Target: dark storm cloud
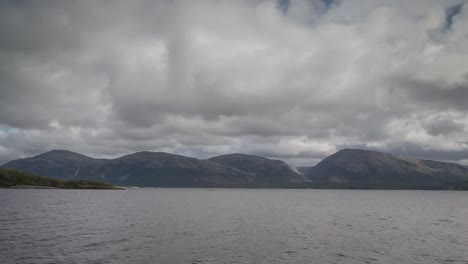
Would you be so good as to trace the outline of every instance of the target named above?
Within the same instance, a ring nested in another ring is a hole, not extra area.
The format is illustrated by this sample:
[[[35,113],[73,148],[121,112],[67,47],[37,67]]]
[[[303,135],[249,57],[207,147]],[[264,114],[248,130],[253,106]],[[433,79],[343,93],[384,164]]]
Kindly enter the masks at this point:
[[[456,122],[450,119],[434,119],[436,120],[431,120],[425,127],[429,134],[436,136],[441,135],[445,135],[458,132],[464,132],[465,125],[461,123]]]
[[[420,104],[432,109],[438,109],[442,110],[453,109],[457,109],[461,111],[467,111],[468,109],[466,98],[468,98],[468,70],[467,68],[463,79],[459,82],[448,83],[447,81],[435,81],[419,80],[403,77],[398,83],[396,89],[407,96],[409,102]]]
[[[454,20],[454,19],[457,15],[461,13],[463,6],[464,8],[465,3],[463,2],[450,7],[446,10],[446,23],[445,28],[446,30],[450,30],[452,27]]]
[[[0,162],[57,148],[66,148],[97,157],[111,157],[139,150],[158,150],[200,157],[236,152],[248,153],[283,159],[301,165],[311,164],[343,147],[355,146],[417,156],[457,161],[467,159],[467,107],[468,67],[466,56],[468,51],[467,10],[459,1],[332,1],[314,0],[266,1],[142,1],[3,1],[0,7]]]

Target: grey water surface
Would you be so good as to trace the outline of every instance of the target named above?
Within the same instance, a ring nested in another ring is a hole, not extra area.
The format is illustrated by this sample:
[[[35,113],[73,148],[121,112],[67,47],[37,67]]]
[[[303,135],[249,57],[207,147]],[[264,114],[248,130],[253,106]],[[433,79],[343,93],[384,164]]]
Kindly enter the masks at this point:
[[[468,263],[468,192],[444,191],[330,190],[244,189],[183,189],[143,188],[120,190],[0,190],[0,263],[169,263],[342,263]]]

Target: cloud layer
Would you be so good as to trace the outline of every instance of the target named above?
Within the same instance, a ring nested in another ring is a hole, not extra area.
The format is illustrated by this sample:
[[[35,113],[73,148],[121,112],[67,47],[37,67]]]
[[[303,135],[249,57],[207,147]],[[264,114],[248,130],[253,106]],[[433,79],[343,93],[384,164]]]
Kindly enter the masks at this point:
[[[459,0],[376,1],[372,0],[228,1],[86,1],[4,1],[0,6],[0,162],[40,153],[55,148],[69,149],[96,157],[111,157],[140,150],[166,151],[203,158],[219,154],[241,152],[283,159],[297,165],[312,164],[341,148],[358,147],[426,158],[464,162],[468,160],[468,17],[468,5]]]

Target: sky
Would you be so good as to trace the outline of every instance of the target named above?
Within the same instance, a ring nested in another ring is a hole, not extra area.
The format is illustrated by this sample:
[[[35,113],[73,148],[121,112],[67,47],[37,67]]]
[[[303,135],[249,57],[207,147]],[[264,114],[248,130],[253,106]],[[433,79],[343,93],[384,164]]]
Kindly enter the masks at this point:
[[[13,159],[35,155],[54,149],[67,149],[94,157],[111,158],[142,150],[161,151],[201,158],[230,153],[246,153],[284,160],[294,165],[312,165],[342,148],[362,148],[421,158],[468,163],[468,2],[461,0],[237,0],[155,0],[141,1],[111,0],[50,1],[2,0],[0,4],[0,164]]]

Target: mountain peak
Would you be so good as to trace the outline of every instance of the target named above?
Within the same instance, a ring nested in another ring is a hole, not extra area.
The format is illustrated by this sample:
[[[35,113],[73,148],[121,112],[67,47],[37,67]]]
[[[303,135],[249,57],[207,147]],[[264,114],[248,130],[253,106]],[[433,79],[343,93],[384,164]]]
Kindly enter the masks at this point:
[[[224,158],[245,159],[254,159],[263,160],[267,161],[268,160],[272,161],[274,159],[270,159],[265,157],[255,155],[239,153],[233,153],[231,154],[227,154],[216,156],[209,159],[213,159]]]
[[[344,149],[342,149],[335,153],[336,154],[367,154],[384,155],[392,155],[390,154],[373,150],[360,149],[346,148]]]
[[[116,159],[126,159],[143,158],[148,159],[165,157],[172,158],[178,159],[176,158],[191,159],[195,159],[193,158],[187,157],[180,155],[163,152],[143,151],[139,151],[134,153],[122,156]]]
[[[307,176],[314,182],[319,185],[330,187],[343,188],[368,188],[403,189],[407,188],[420,189],[438,189],[449,188],[457,185],[462,186],[468,182],[468,172],[460,165],[457,166],[450,163],[434,161],[427,161],[414,158],[407,158],[376,151],[356,149],[343,149],[329,156],[307,171]]]
[[[59,154],[64,153],[69,153],[78,154],[78,153],[71,151],[63,149],[53,149],[49,151],[41,154],[44,154],[42,155],[46,154],[50,154],[55,153]]]
[[[65,153],[76,153],[68,150],[62,149],[53,149],[47,152],[41,154],[43,155],[50,154],[58,153],[56,154]]]
[[[46,152],[36,156],[37,157],[44,157],[51,158],[55,157],[68,158],[79,158],[92,159],[92,158],[78,153],[67,150],[59,149],[53,149],[53,150]]]

